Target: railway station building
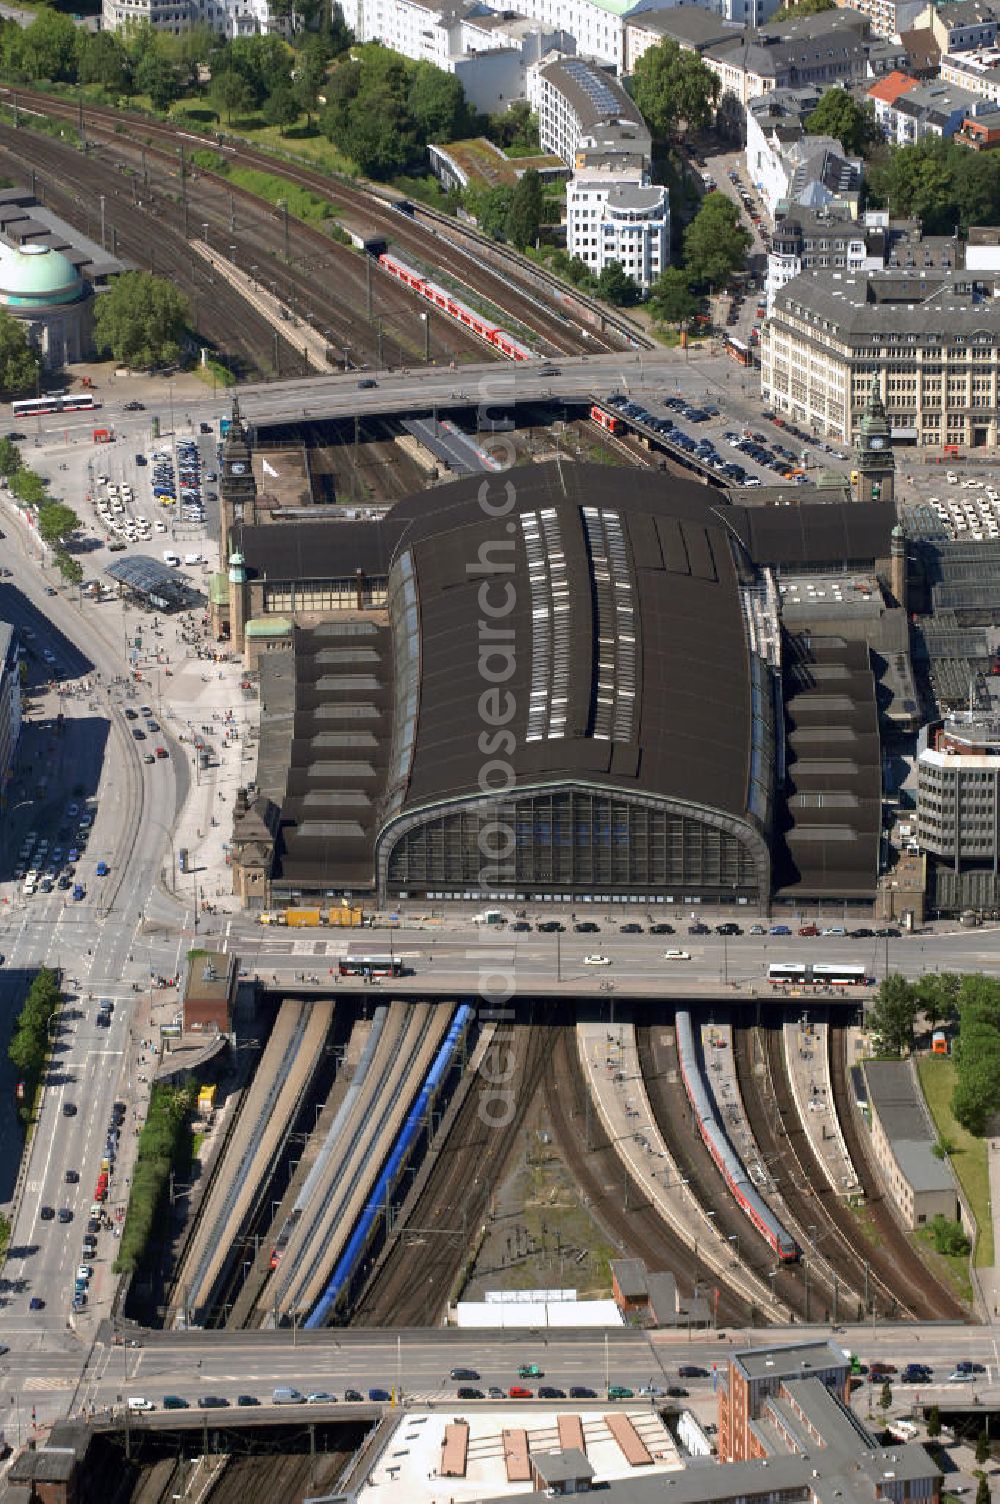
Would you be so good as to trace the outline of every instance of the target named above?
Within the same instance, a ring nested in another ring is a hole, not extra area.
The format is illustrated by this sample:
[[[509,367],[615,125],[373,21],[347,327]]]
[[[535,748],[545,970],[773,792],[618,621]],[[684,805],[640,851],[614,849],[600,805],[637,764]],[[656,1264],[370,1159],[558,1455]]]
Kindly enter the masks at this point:
[[[381,903],[397,899],[740,904],[756,911],[815,892],[871,901],[877,883],[879,756],[874,678],[861,643],[849,675],[822,662],[806,676],[782,629],[775,568],[851,568],[887,556],[895,509],[884,503],[816,503],[788,511],[737,506],[694,482],[651,472],[622,473],[579,463],[467,478],[401,501],[382,519],[238,528],[239,550],[231,559],[229,627],[234,642],[260,673],[263,714],[258,778],[244,805],[264,799],[280,811],[270,880],[252,885],[263,907],[345,896]],[[820,748],[805,724],[786,736],[786,673],[834,686],[849,713],[840,749]],[[794,808],[784,796],[789,778],[797,793]]]

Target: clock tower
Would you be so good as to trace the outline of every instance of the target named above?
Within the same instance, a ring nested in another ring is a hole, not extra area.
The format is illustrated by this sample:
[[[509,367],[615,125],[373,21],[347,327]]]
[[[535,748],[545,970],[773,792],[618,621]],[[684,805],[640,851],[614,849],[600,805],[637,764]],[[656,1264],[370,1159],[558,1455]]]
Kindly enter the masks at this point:
[[[891,443],[890,425],[880,395],[873,393],[859,424],[857,441],[855,466],[857,477],[854,492],[856,501],[893,501],[895,464]]]
[[[250,524],[256,523],[256,484],[253,473],[248,435],[240,414],[238,399],[234,399],[230,427],[223,443],[220,479],[220,542],[224,558],[228,555],[232,530],[244,522]]]

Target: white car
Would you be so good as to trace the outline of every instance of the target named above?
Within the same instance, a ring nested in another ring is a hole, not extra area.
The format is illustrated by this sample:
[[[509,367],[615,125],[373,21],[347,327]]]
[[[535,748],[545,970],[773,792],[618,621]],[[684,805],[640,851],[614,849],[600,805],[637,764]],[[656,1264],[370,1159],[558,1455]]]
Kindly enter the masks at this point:
[[[609,957],[599,954],[591,954],[584,957],[583,965],[592,966],[609,966],[611,962]]]
[[[93,1274],[93,1270],[92,1266],[82,1264],[77,1267],[76,1274],[76,1278],[80,1280],[89,1280]]]
[[[664,953],[664,960],[675,960],[686,961],[691,959],[690,953],[681,949],[668,949]]]

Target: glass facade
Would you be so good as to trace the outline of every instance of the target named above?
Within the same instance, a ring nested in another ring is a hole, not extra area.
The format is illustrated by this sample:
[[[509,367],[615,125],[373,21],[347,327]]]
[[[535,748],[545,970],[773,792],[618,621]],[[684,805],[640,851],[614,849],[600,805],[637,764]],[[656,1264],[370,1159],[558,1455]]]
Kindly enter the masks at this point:
[[[769,885],[768,855],[763,840],[747,826],[721,816],[715,824],[707,813],[625,798],[609,791],[564,787],[511,798],[480,801],[456,808],[437,808],[403,822],[380,842],[379,879],[385,896],[488,896],[581,895],[662,898],[767,901]]]

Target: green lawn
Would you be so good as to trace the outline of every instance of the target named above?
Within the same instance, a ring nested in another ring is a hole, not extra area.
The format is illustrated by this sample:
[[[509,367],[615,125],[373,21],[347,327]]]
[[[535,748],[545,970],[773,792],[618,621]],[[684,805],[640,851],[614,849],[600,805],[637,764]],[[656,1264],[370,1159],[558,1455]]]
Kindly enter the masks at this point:
[[[994,1240],[989,1188],[988,1145],[984,1139],[975,1137],[959,1125],[952,1115],[950,1104],[955,1082],[955,1065],[950,1057],[924,1055],[917,1060],[918,1073],[927,1103],[939,1135],[956,1146],[951,1161],[976,1220],[978,1230],[974,1258],[976,1267],[991,1267],[994,1262]]]

